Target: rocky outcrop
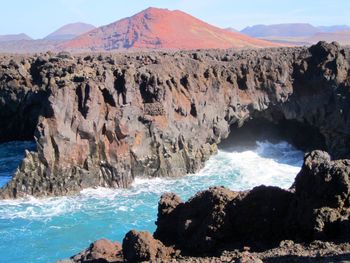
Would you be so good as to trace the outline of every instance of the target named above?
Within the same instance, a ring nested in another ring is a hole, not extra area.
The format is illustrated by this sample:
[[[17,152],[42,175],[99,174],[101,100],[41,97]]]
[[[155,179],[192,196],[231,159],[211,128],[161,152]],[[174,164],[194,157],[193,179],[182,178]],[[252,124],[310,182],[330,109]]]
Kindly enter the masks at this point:
[[[316,137],[314,147],[328,150],[334,157],[349,157],[350,134],[349,95],[349,52],[335,43],[329,44],[321,42],[310,48],[285,48],[254,50],[219,50],[165,53],[159,52],[144,53],[73,56],[66,52],[55,54],[48,53],[37,57],[3,57],[0,77],[0,89],[1,117],[0,133],[7,140],[27,138],[35,135],[38,151],[28,153],[13,178],[0,192],[0,198],[17,198],[28,194],[36,196],[63,195],[74,193],[86,187],[128,187],[135,177],[178,176],[198,171],[209,157],[216,152],[219,143],[238,127],[244,126],[252,120],[263,119],[288,128],[286,132],[297,136],[291,136],[300,147],[308,148],[312,139]],[[300,138],[312,138],[305,141]]]
[[[30,58],[13,59],[4,57],[1,64],[0,71],[0,142],[4,142],[14,140],[33,140],[33,135],[38,123],[39,116],[44,114],[44,108],[49,96],[50,91],[45,87],[35,85],[34,83],[38,74],[35,65],[40,64],[40,59],[36,59]]]
[[[117,242],[112,242],[106,239],[100,239],[91,244],[87,249],[76,255],[72,257],[72,260],[76,262],[88,263],[97,262],[103,263],[104,262],[124,262],[123,257],[121,244]]]
[[[163,194],[159,202],[158,211],[157,228],[153,236],[147,232],[129,231],[123,240],[122,253],[126,262],[162,262],[167,261],[178,262],[261,262],[261,258],[269,262],[299,262],[304,259],[310,262],[317,262],[321,258],[331,260],[349,259],[350,245],[350,229],[349,225],[350,215],[350,160],[340,160],[332,161],[329,155],[322,151],[314,151],[305,155],[304,164],[291,189],[285,190],[276,187],[260,186],[246,192],[235,192],[222,187],[214,187],[198,193],[186,202],[182,201],[176,194],[170,193]]]
[[[259,186],[248,192],[233,192],[223,187],[215,187],[199,193],[188,201],[183,203],[175,194],[164,194],[159,203],[157,226],[154,236],[166,244],[174,246],[193,254],[200,253],[211,253],[226,247],[241,247],[245,245],[261,248],[278,245],[282,240],[297,240],[301,241],[328,240],[349,241],[350,198],[350,160],[331,161],[330,157],[326,152],[314,151],[305,156],[305,160],[301,172],[297,175],[294,186],[291,190],[284,190],[274,187]]]
[[[169,260],[171,255],[174,252],[172,248],[169,248],[163,245],[161,241],[155,239],[149,232],[144,231],[138,232],[134,230],[128,232],[125,237],[123,241],[123,251],[124,257],[127,262],[154,262],[157,260],[163,262]]]
[[[300,232],[299,236],[304,239],[332,239],[336,238],[340,239],[344,238],[348,240],[350,232],[349,217],[350,209],[350,160],[343,160],[331,161],[330,157],[326,152],[314,151],[306,156],[301,172],[297,176],[294,183],[295,191],[295,199],[292,207],[294,212],[290,217],[295,220],[294,227]]]

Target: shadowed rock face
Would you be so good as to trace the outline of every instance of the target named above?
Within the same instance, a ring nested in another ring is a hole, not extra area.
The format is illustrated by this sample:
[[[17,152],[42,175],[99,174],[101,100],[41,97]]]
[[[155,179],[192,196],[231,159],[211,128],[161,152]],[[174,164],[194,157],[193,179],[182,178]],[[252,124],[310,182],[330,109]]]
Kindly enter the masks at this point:
[[[165,247],[160,241],[155,239],[149,232],[145,231],[138,232],[134,230],[130,230],[126,235],[123,241],[123,245],[122,246],[124,258],[129,262],[155,262],[156,259],[161,260],[168,260],[173,252],[173,249]]]
[[[76,255],[72,258],[74,261],[79,262],[93,262],[97,263],[114,262],[124,262],[122,252],[122,245],[117,242],[112,242],[106,239],[100,239],[91,244],[87,249]]]
[[[231,50],[218,50],[191,52],[115,54],[95,56],[72,56],[68,53],[46,54],[39,57],[3,57],[0,72],[0,91],[1,119],[0,132],[7,140],[29,138],[32,134],[34,127],[38,153],[28,153],[13,178],[0,192],[1,198],[14,198],[29,194],[38,196],[71,194],[87,187],[101,186],[110,187],[128,187],[136,176],[178,176],[198,171],[209,157],[216,152],[217,144],[229,135],[230,128],[239,127],[252,118],[266,119],[275,123],[290,121],[315,129],[324,140],[321,144],[335,157],[349,157],[350,131],[349,102],[349,52],[336,45],[321,42],[310,48],[287,48],[237,51]]]
[[[157,225],[154,237],[160,240],[167,245],[175,246],[184,252],[201,255],[214,252],[221,248],[240,247],[246,245],[264,248],[278,245],[281,241],[286,239],[303,241],[326,240],[349,241],[350,193],[350,164],[349,160],[332,161],[327,153],[322,151],[314,151],[306,155],[301,172],[297,175],[293,190],[284,190],[274,187],[259,186],[247,192],[234,192],[222,187],[215,187],[198,193],[187,202],[183,202],[174,194],[168,193],[163,195],[159,203]]]

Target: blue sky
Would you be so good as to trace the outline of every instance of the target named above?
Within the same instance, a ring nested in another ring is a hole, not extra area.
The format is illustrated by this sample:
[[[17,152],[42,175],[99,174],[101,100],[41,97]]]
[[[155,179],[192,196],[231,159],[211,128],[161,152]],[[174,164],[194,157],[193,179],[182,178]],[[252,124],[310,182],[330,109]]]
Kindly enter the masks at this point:
[[[317,25],[350,24],[350,0],[125,0],[5,0],[1,0],[0,34],[20,33],[24,32],[34,38],[44,37],[64,24],[75,22],[84,22],[99,26],[104,25],[134,14],[150,6],[172,9],[179,9],[219,27],[233,27],[240,30],[246,26],[257,24],[266,24],[296,22],[305,22]]]

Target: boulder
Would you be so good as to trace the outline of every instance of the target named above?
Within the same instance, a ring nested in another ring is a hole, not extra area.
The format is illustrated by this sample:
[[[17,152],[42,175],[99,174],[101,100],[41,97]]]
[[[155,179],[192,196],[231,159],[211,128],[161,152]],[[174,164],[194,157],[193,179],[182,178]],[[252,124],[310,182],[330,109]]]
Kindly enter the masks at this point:
[[[172,252],[173,252],[171,248],[165,247],[162,242],[154,238],[149,232],[145,231],[138,232],[134,230],[130,230],[125,236],[123,240],[123,245],[122,243],[124,257],[127,262],[141,262],[146,261],[148,262],[163,261],[163,262],[169,259]]]
[[[186,250],[194,252],[199,251],[203,252],[208,251],[214,251],[219,243],[223,241],[229,234],[233,230],[229,221],[227,205],[239,195],[223,187],[213,187],[206,191],[197,193],[195,196],[185,203],[181,203],[181,201],[176,195],[170,194],[163,195],[159,203],[158,218],[156,223],[157,227],[154,236],[167,244],[174,244],[183,250]]]
[[[281,240],[285,239],[289,236],[286,230],[288,226],[287,218],[290,211],[290,206],[293,199],[293,194],[289,191],[274,187],[260,186],[252,189],[240,200],[235,201],[230,204],[230,223],[232,228],[229,239],[236,242],[251,244],[261,243],[267,246],[276,244]]]
[[[120,243],[111,241],[106,239],[100,239],[91,244],[87,249],[70,258],[75,262],[84,263],[98,263],[119,262],[123,262],[122,247]]]
[[[314,151],[305,155],[304,163],[300,172],[297,176],[294,184],[296,197],[290,221],[296,221],[298,232],[305,238],[310,240],[317,239],[325,239],[339,237],[344,233],[348,232],[347,224],[343,223],[349,220],[350,213],[349,211],[350,205],[349,201],[350,193],[350,182],[349,178],[350,172],[350,160],[338,160],[332,161],[328,153],[321,151]]]

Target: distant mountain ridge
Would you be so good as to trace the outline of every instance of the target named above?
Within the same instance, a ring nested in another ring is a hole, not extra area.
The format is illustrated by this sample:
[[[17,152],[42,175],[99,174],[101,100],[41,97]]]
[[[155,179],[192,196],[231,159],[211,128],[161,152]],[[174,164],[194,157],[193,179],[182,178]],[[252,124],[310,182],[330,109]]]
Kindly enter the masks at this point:
[[[349,30],[350,28],[350,26],[344,25],[336,25],[332,26],[319,26],[317,27],[321,32],[328,33],[326,32],[330,33],[340,31]]]
[[[317,33],[321,31],[320,30],[310,24],[304,23],[295,23],[291,24],[286,24],[264,25],[257,25],[249,27],[247,27],[240,32],[253,37],[281,36],[309,36]]]
[[[240,32],[234,28],[230,27],[224,29],[231,32]]]
[[[65,25],[55,31],[44,38],[46,40],[69,40],[79,36],[96,28],[96,27],[90,24],[83,23],[79,22],[75,23],[73,23]]]
[[[27,35],[23,33],[19,33],[21,34],[12,34],[4,35],[0,35],[0,42],[11,41],[29,40],[32,40],[32,38]]]
[[[312,36],[307,39],[309,43],[314,43],[321,40],[329,42],[336,41],[342,44],[343,45],[350,45],[350,29],[346,29],[348,30],[344,30],[333,32],[324,32],[318,33]]]
[[[310,24],[306,23],[286,23],[284,24],[258,25],[249,26],[240,31],[242,33],[248,35],[252,37],[265,37],[272,36],[276,37],[280,36],[284,37],[286,36],[291,37],[295,37],[310,36],[319,33],[328,32],[328,33],[345,30],[350,29],[350,27],[346,25],[322,26],[316,27]]]
[[[350,27],[346,25],[320,26],[316,27],[310,24],[304,23],[291,23],[287,24],[260,25],[256,25],[244,28],[241,32],[242,33],[252,37],[254,37],[278,43],[283,43],[289,45],[310,45],[322,40],[331,42],[336,41],[344,45],[348,45],[350,42],[350,37],[349,33]]]
[[[97,28],[70,41],[64,43],[59,47],[64,50],[83,51],[104,51],[134,49],[198,49],[221,48],[239,48],[248,47],[252,48],[273,46],[277,46],[277,44],[249,37],[238,32],[229,32],[204,22],[190,15],[178,10],[172,11],[167,9],[149,8],[133,16],[125,18],[105,26]]]

